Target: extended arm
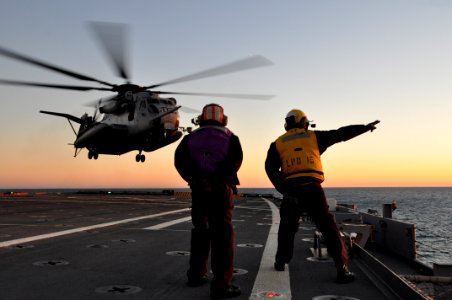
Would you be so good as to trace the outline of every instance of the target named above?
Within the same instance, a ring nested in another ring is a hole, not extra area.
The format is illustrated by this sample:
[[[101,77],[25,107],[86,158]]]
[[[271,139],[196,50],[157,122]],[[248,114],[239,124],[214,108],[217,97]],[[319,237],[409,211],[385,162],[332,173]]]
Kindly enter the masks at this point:
[[[351,125],[340,128],[336,130],[324,131],[315,131],[320,152],[322,153],[330,146],[337,143],[349,140],[364,133],[368,131],[372,131],[376,129],[375,125],[381,122],[377,120],[366,125]]]

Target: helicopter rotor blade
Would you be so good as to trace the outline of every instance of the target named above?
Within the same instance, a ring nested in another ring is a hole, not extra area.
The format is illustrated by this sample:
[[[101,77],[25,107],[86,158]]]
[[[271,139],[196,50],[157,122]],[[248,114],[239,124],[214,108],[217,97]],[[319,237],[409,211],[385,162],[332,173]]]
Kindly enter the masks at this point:
[[[49,84],[33,82],[22,81],[8,80],[0,79],[0,84],[15,85],[28,86],[41,87],[52,88],[69,90],[86,91],[93,90],[108,91],[112,91],[112,89],[110,88],[95,87],[83,86],[66,85],[54,84]]]
[[[105,104],[109,102],[114,100],[118,96],[114,95],[112,96],[111,96],[103,98],[97,100],[93,100],[84,104],[84,106],[89,107],[91,107],[96,108],[94,107],[99,107],[103,104]]]
[[[40,110],[40,113],[57,116],[67,118],[65,119],[71,120],[82,125],[83,121],[82,119],[69,114],[47,111]]]
[[[96,122],[97,122],[98,114],[102,99],[100,99],[97,103],[94,108],[93,121]]]
[[[93,33],[97,38],[97,39],[103,47],[105,51],[112,61],[115,68],[119,76],[123,78],[128,81],[129,78],[126,66],[126,45],[128,45],[126,38],[127,38],[128,26],[125,24],[114,23],[104,22],[89,22],[90,27]]]
[[[110,83],[99,80],[92,77],[87,76],[77,73],[55,66],[35,59],[4,48],[0,47],[0,55],[2,55],[14,59],[24,62],[28,63],[44,68],[66,75],[80,80],[97,82],[98,83],[109,86],[114,87],[115,85]]]
[[[195,113],[197,114],[201,113],[201,111],[197,109],[194,109],[190,107],[184,106],[182,106],[178,109],[181,111],[185,113],[191,114]]]
[[[200,96],[214,97],[223,98],[236,98],[241,99],[262,100],[268,100],[272,99],[275,95],[270,95],[248,94],[241,94],[219,93],[202,93],[180,92],[175,92],[155,91],[151,91],[154,93],[162,95],[179,95]]]
[[[152,89],[160,86],[183,82],[221,75],[230,73],[237,72],[260,67],[268,66],[274,64],[270,60],[260,55],[257,55],[242,59],[229,63],[202,71],[178,78],[157,84],[151,85],[143,88],[148,89]]]

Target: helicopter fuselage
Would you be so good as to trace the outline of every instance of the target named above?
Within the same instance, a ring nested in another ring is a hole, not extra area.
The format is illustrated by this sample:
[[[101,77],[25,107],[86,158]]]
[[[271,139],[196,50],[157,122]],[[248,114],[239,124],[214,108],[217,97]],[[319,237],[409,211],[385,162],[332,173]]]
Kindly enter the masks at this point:
[[[109,100],[105,105],[108,109],[103,109],[103,105],[98,108],[100,112],[104,112],[103,117],[101,121],[97,121],[93,118],[86,115],[79,119],[80,125],[74,145],[76,149],[75,157],[81,149],[87,148],[89,152],[87,157],[97,159],[99,154],[120,155],[132,151],[140,151],[136,158],[137,161],[144,161],[144,155],[141,154],[142,151],[149,152],[156,150],[177,141],[184,134],[179,129],[179,116],[177,102],[175,98],[161,98],[149,91],[141,91],[143,92],[131,93],[127,92],[114,98]],[[64,114],[54,113],[52,114],[65,117],[69,120],[68,115]],[[70,119],[74,121],[75,117]]]

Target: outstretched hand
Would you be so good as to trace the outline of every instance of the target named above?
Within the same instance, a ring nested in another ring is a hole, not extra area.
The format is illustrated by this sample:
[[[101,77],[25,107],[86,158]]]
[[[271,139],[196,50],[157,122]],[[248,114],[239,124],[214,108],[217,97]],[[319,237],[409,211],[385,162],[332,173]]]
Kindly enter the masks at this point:
[[[376,126],[375,125],[381,122],[378,120],[375,121],[370,123],[366,125],[370,130],[371,132],[376,129]]]

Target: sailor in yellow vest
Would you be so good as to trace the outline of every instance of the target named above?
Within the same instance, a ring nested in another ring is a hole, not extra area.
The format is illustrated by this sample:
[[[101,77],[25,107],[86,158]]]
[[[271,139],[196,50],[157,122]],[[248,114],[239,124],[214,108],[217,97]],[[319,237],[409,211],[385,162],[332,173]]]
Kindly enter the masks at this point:
[[[283,196],[280,212],[281,219],[278,234],[278,246],[274,266],[277,271],[284,271],[285,265],[293,258],[294,236],[298,229],[301,213],[306,212],[313,220],[325,239],[328,251],[335,263],[337,271],[336,283],[346,283],[354,280],[354,274],[349,271],[347,264],[348,259],[346,249],[333,216],[329,211],[327,200],[321,184],[325,180],[320,155],[330,146],[339,142],[348,140],[366,132],[374,130],[379,121],[375,121],[366,125],[353,125],[342,127],[336,130],[322,131],[317,131],[308,130],[309,122],[303,111],[294,108],[286,115],[285,122],[286,133],[277,138],[269,147],[265,164],[266,173],[274,186]]]

